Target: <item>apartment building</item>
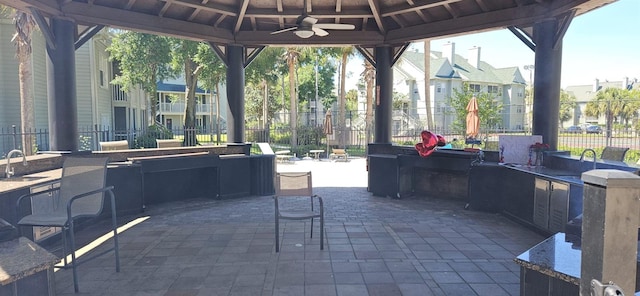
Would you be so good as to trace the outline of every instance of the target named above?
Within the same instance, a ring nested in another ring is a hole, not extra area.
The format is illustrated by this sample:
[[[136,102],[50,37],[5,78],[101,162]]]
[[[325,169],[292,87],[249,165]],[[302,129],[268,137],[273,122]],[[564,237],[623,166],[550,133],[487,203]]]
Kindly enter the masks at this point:
[[[526,82],[517,66],[502,68],[496,68],[481,60],[481,47],[475,47],[468,49],[466,58],[456,52],[455,42],[443,45],[442,51],[430,51],[430,70],[429,87],[433,118],[435,126],[441,128],[450,126],[456,119],[451,113],[450,107],[448,102],[455,89],[461,89],[463,83],[467,83],[474,93],[490,93],[503,105],[501,128],[512,130],[522,130],[526,128],[525,95]],[[423,128],[426,121],[426,113],[424,69],[424,53],[408,50],[399,58],[394,67],[394,91],[408,95],[408,99],[405,114],[394,114],[394,128]]]

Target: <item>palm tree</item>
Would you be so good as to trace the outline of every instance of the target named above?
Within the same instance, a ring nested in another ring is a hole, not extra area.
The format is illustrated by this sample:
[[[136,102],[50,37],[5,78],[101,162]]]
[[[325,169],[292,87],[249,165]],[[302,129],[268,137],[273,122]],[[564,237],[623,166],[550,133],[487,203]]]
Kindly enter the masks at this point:
[[[606,88],[606,89],[597,93],[595,98],[592,101],[588,102],[585,111],[586,115],[589,116],[599,117],[603,115],[605,116],[606,124],[606,133],[607,137],[611,137],[611,130],[613,126],[613,123],[617,122],[619,118],[625,121],[628,115],[624,112],[629,109],[626,107],[627,103],[627,90],[623,90],[615,88]]]
[[[292,135],[291,136],[291,147],[293,151],[297,146],[297,100],[295,74],[296,65],[298,60],[299,54],[298,49],[294,47],[288,47],[285,55],[287,64],[289,68],[289,77],[290,99],[290,126]]]
[[[344,148],[345,146],[346,114],[346,95],[345,91],[346,75],[346,70],[348,58],[353,55],[355,51],[353,46],[346,47],[341,47],[341,63],[340,86],[340,94],[338,103],[339,111],[338,118],[339,116],[339,142],[340,146]]]
[[[21,109],[21,121],[22,149],[25,155],[33,155],[33,151],[34,139],[31,133],[35,129],[34,112],[33,77],[32,68],[32,58],[31,35],[36,26],[33,16],[24,12],[15,10],[13,19],[16,31],[12,39],[16,48],[16,57],[19,63],[18,69],[19,71],[19,82]]]
[[[365,131],[366,143],[371,143],[372,139],[373,115],[373,92],[375,80],[375,74],[376,76],[375,67],[366,59],[364,59],[364,70],[361,75],[366,85],[366,100]]]

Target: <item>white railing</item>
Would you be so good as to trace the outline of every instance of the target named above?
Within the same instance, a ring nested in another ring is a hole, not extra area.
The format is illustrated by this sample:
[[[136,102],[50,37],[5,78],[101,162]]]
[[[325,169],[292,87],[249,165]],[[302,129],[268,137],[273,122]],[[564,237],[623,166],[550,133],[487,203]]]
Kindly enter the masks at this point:
[[[111,86],[112,96],[113,101],[126,101],[128,100],[128,96],[126,92],[123,91],[121,86],[116,84]]]
[[[160,107],[159,111],[163,113],[177,113],[182,114],[186,108],[186,104],[181,102],[178,102],[174,103],[160,103]],[[196,114],[202,114],[206,115],[211,113],[211,105],[209,104],[196,104]]]

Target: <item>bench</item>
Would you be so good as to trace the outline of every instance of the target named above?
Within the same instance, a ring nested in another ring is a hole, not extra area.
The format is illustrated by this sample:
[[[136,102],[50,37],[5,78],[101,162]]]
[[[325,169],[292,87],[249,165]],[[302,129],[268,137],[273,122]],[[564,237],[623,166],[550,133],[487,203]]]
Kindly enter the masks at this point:
[[[343,159],[344,161],[348,161],[348,154],[346,151],[346,149],[332,149],[332,153],[330,155],[330,159],[332,160],[336,160]]]
[[[167,148],[182,147],[182,140],[176,139],[156,139],[157,148]]]
[[[118,141],[99,142],[100,150],[103,151],[123,150],[127,150],[129,149],[129,145],[127,140],[121,140],[119,141]]]
[[[275,152],[276,160],[282,162],[291,162],[294,156],[290,155],[290,150],[280,150]]]

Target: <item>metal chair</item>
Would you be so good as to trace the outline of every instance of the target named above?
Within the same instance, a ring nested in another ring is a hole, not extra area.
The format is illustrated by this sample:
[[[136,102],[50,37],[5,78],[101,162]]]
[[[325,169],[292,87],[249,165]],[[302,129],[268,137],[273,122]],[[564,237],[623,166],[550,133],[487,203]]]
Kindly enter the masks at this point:
[[[64,264],[54,266],[58,268],[73,269],[74,290],[78,293],[77,265],[111,251],[115,251],[116,271],[120,272],[120,264],[118,248],[117,225],[115,198],[113,192],[113,186],[106,186],[106,171],[108,158],[91,158],[67,157],[63,162],[62,176],[59,187],[36,193],[20,196],[17,202],[18,226],[31,226],[58,227],[62,229],[62,237]],[[80,261],[76,261],[76,249],[74,231],[74,222],[80,218],[97,217],[102,213],[106,191],[110,199],[114,246],[110,249]],[[31,201],[40,198],[48,198],[48,207],[20,218],[23,211],[22,203],[25,199]],[[67,254],[71,254],[71,262],[67,262]]]
[[[629,148],[606,146],[603,150],[601,157],[601,159],[606,160],[620,161],[624,161],[625,156]]]
[[[315,218],[319,218],[320,224],[320,249],[324,250],[324,218],[323,199],[319,196],[312,193],[312,179],[311,172],[283,172],[281,173],[276,173],[276,195],[274,196],[275,206],[275,241],[276,252],[279,252],[279,219],[292,220],[298,220],[311,219],[311,230],[310,237],[313,238],[313,222]],[[301,199],[310,198],[310,207],[304,201],[300,202]],[[318,206],[314,211],[314,200],[317,200]]]

